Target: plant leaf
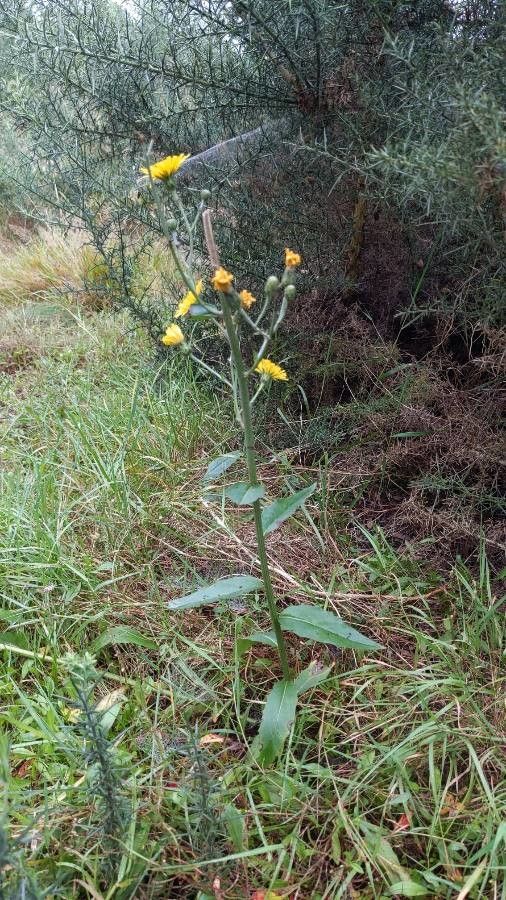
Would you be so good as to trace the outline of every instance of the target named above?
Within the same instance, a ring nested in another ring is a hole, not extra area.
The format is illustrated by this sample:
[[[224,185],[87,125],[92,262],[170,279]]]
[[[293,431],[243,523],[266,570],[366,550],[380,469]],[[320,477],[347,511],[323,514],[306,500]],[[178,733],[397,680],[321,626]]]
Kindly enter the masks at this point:
[[[219,456],[210,462],[202,479],[203,483],[207,484],[211,483],[220,477],[225,472],[241,457],[241,451],[235,451]]]
[[[392,884],[388,892],[394,896],[409,897],[427,896],[429,892],[428,889],[421,884],[410,880],[403,880],[403,881]]]
[[[120,711],[121,706],[125,699],[125,693],[123,689],[117,689],[102,697],[96,705],[95,710],[102,713],[101,720],[101,726],[105,733],[108,733],[115,721]]]
[[[242,852],[245,848],[245,835],[246,837],[244,816],[241,811],[232,804],[227,804],[223,810],[222,817],[225,824],[229,839],[233,847],[236,852]]]
[[[92,653],[99,653],[105,646],[112,645],[131,644],[148,649],[154,650],[157,649],[157,643],[150,638],[146,637],[136,630],[122,625],[113,627],[107,629],[94,640],[90,648]]]
[[[411,438],[424,436],[430,433],[427,431],[407,431],[403,432],[393,433],[390,438],[394,439],[407,438]]]
[[[294,682],[298,696],[308,690],[316,686],[326,680],[331,670],[332,666],[323,667],[316,661],[312,661],[307,668],[302,671],[297,677]]]
[[[237,482],[226,487],[223,492],[226,497],[239,505],[249,505],[253,503],[257,500],[263,497],[265,493],[265,489],[263,485],[252,485],[246,482]]]
[[[342,648],[349,648],[361,650],[381,649],[383,646],[363,635],[334,614],[313,605],[293,605],[283,610],[280,615],[280,623],[283,630],[292,632],[301,637]]]
[[[200,304],[194,304],[189,308],[189,313],[192,317],[197,318],[203,318],[208,317],[213,318],[222,314],[216,306],[209,304],[204,305]]]
[[[264,534],[268,534],[274,530],[284,521],[303,505],[307,498],[313,494],[316,488],[316,482],[312,485],[286,497],[277,500],[262,509],[262,525]]]
[[[291,680],[281,680],[274,685],[267,698],[263,713],[258,736],[261,745],[260,762],[267,765],[271,764],[280,753],[295,717],[296,707],[298,697],[295,683]]]
[[[0,632],[0,645],[2,645],[2,649],[10,646],[22,649],[27,649],[29,645],[24,632],[17,630],[18,631],[11,630],[13,631],[4,631]]]
[[[363,820],[360,824],[360,828],[364,836],[364,841],[371,856],[384,870],[391,885],[398,883],[406,884],[411,882],[410,873],[401,864],[396,853],[389,842],[384,836],[381,828]]]
[[[333,862],[337,864],[341,863],[342,851],[340,837],[343,827],[341,820],[338,820],[334,826],[331,837],[331,854]]]
[[[262,587],[263,581],[253,576],[242,575],[223,578],[212,584],[207,585],[192,593],[181,598],[170,601],[167,606],[172,610],[191,609],[200,607],[220,601],[230,599],[250,593]]]
[[[237,638],[236,645],[237,654],[240,656],[249,650],[253,644],[257,643],[267,645],[276,648],[277,644],[276,638],[274,632],[255,632],[248,636]]]

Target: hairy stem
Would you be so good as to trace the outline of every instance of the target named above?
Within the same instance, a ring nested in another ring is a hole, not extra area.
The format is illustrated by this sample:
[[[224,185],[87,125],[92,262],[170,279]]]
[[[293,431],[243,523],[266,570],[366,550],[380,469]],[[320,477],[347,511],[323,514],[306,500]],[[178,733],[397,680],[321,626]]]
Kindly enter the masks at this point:
[[[230,345],[232,358],[235,369],[242,413],[242,423],[244,435],[244,449],[248,470],[250,485],[259,485],[254,444],[254,431],[251,413],[251,402],[243,358],[235,325],[227,296],[223,295],[222,304],[225,324]],[[261,508],[260,501],[256,500],[253,505],[258,553],[260,561],[265,594],[276,639],[283,676],[286,680],[290,678],[290,670],[286,645],[279,619],[270,573],[261,517]]]

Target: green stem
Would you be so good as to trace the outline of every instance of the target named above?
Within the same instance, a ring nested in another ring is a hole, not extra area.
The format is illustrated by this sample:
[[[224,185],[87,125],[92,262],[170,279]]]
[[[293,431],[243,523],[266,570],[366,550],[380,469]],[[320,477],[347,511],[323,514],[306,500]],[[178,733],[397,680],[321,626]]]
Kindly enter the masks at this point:
[[[185,268],[182,264],[173,242],[172,236],[168,237],[169,245],[169,249],[173,260],[187,288],[196,296],[196,286],[193,277],[189,275]]]
[[[167,240],[172,258],[187,288],[194,294],[196,294],[196,286],[192,276],[183,264],[174,246],[173,236],[170,232],[167,226],[167,218],[157,190],[150,175],[150,180],[153,198],[157,209],[160,223],[164,235]],[[174,198],[179,205],[180,201],[178,196],[174,191]],[[188,221],[185,214],[185,222]]]
[[[223,295],[222,307],[236,375],[242,412],[242,422],[244,434],[244,446],[250,484],[255,485],[259,484],[257,473],[256,460],[254,446],[254,432],[251,411],[251,403],[244,363],[237,333],[227,296]],[[276,639],[281,666],[284,678],[289,680],[291,676],[286,645],[280,622],[271,580],[261,516],[261,508],[260,501],[256,500],[253,505],[258,553],[260,561],[265,594]]]
[[[182,217],[186,230],[189,242],[189,267],[192,272],[193,269],[194,241],[194,230],[189,220],[184,206],[180,198],[178,193],[174,190],[174,201]]]
[[[239,313],[241,318],[249,324],[252,329],[256,334],[265,338],[267,337],[267,333],[263,330],[259,328],[256,324],[245,311],[243,308],[239,308]]]
[[[230,389],[234,388],[231,382],[215,370],[192,352],[190,355],[191,359],[195,361],[198,365],[211,374],[223,383],[227,385]]]

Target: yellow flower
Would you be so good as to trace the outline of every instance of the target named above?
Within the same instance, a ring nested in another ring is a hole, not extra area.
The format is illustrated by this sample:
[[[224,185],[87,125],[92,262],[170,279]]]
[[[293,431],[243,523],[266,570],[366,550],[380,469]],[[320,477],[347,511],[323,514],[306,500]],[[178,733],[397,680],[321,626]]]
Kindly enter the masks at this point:
[[[167,327],[165,335],[163,336],[161,340],[163,344],[170,347],[172,346],[176,346],[184,342],[184,335],[178,324],[172,323]]]
[[[276,380],[287,381],[288,377],[285,370],[277,364],[270,360],[266,359],[262,359],[255,368],[255,371],[263,376]]]
[[[195,285],[195,293],[188,291],[181,300],[175,312],[175,319],[186,315],[191,307],[191,306],[195,304],[203,289],[203,282],[200,278]]]
[[[141,167],[140,172],[145,175],[150,175],[151,179],[164,180],[174,175],[189,157],[189,154],[179,154],[166,157],[160,161],[155,163],[148,167]]]
[[[301,263],[301,255],[293,251],[286,247],[285,252],[285,266],[288,268],[294,268],[298,267]]]
[[[229,293],[234,277],[232,274],[222,267],[218,267],[212,279],[212,284],[215,290],[225,293]]]
[[[242,290],[239,295],[241,301],[241,305],[244,309],[248,309],[255,303],[257,298],[252,295],[248,290]]]

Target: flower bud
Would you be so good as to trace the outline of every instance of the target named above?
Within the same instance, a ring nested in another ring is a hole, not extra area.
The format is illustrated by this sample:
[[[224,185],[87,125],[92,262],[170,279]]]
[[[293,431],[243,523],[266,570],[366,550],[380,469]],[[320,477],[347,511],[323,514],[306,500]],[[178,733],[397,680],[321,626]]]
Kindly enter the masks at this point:
[[[265,285],[265,289],[268,294],[273,293],[280,288],[280,283],[279,279],[275,276],[270,276],[267,280]]]
[[[177,221],[173,218],[171,218],[166,221],[167,229],[171,232],[175,231],[177,228]]]
[[[294,299],[296,295],[296,289],[295,285],[291,284],[290,284],[285,288],[284,295],[286,299],[290,301]]]
[[[205,202],[209,200],[211,197],[211,193],[212,192],[207,189],[203,189],[200,194],[201,200]]]

